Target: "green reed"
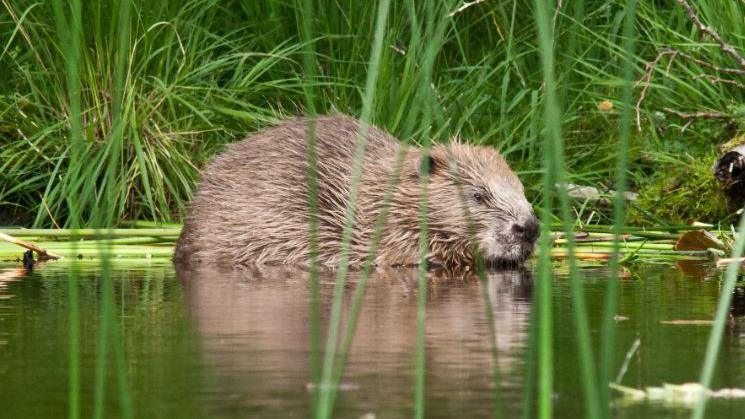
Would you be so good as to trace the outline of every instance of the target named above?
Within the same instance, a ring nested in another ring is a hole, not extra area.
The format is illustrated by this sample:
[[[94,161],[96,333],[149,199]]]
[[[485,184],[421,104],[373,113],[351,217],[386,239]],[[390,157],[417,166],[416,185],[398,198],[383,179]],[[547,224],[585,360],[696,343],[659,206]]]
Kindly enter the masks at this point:
[[[70,307],[70,327],[69,334],[70,338],[69,379],[69,407],[68,416],[72,419],[80,417],[80,321],[78,279],[79,275],[77,263],[73,263],[69,270],[68,277],[68,303]]]
[[[484,303],[485,317],[488,324],[488,333],[487,338],[489,339],[493,365],[492,370],[494,389],[494,416],[496,419],[504,416],[501,392],[501,376],[499,364],[499,353],[497,343],[497,332],[495,324],[494,312],[495,306],[489,290],[489,281],[486,275],[486,268],[484,265],[483,258],[479,258],[477,269],[481,287],[480,287]]]
[[[425,417],[425,374],[426,370],[425,359],[427,280],[427,257],[429,252],[428,237],[428,210],[429,198],[428,189],[430,169],[429,151],[431,146],[431,131],[432,113],[436,105],[436,92],[432,91],[431,84],[434,64],[441,45],[448,19],[444,16],[444,11],[448,10],[450,5],[446,1],[440,9],[435,9],[433,2],[426,2],[424,9],[425,18],[424,33],[430,41],[425,48],[421,65],[421,79],[418,92],[419,98],[418,103],[421,114],[419,119],[422,151],[421,176],[419,251],[417,314],[417,336],[416,343],[414,417],[420,419]],[[416,22],[415,9],[413,2],[409,2],[407,9],[412,22]]]
[[[402,148],[397,157],[396,163],[386,186],[386,192],[382,204],[382,209],[377,218],[368,253],[360,274],[353,300],[348,312],[345,331],[340,340],[339,356],[334,365],[333,384],[330,389],[331,395],[329,403],[333,406],[339,386],[341,382],[355,333],[358,319],[364,300],[367,282],[375,267],[375,259],[382,234],[384,230],[390,207],[390,202],[400,179],[400,174],[406,154],[406,150]]]
[[[614,246],[609,263],[609,273],[605,304],[605,318],[603,323],[599,377],[601,385],[601,402],[605,411],[603,416],[610,417],[610,389],[608,385],[612,379],[615,364],[613,356],[616,350],[614,346],[614,338],[615,318],[618,305],[618,273],[626,202],[624,195],[627,188],[628,152],[633,119],[632,108],[634,85],[634,68],[633,64],[635,44],[636,0],[627,0],[624,15],[623,35],[624,39],[623,85],[619,133],[619,150],[615,186],[617,191],[613,205],[614,223],[613,227],[614,239]]]
[[[82,130],[82,119],[80,99],[81,93],[81,85],[79,69],[81,18],[81,5],[79,0],[70,1],[69,19],[61,0],[56,0],[53,5],[56,27],[60,45],[65,58],[66,82],[71,117],[70,122],[70,158],[79,159],[82,154],[83,145]],[[70,306],[70,349],[69,372],[70,376],[69,399],[69,410],[68,414],[71,419],[80,418],[80,327],[78,281],[77,265],[73,264],[68,277],[69,302]],[[73,227],[79,227],[80,212],[76,202],[72,198],[70,205],[71,222]]]
[[[555,92],[555,83],[553,57],[552,26],[549,16],[550,3],[542,0],[535,0],[534,5],[538,31],[538,38],[542,65],[543,83],[545,91],[544,115],[543,119],[545,127],[544,140],[544,182],[543,211],[541,215],[541,234],[539,242],[540,252],[538,264],[538,282],[534,309],[538,311],[537,343],[538,347],[538,408],[537,417],[544,419],[552,418],[553,368],[552,343],[551,262],[548,254],[550,248],[549,227],[552,217],[554,184],[557,179],[553,174],[562,170],[557,157],[561,155],[561,127],[559,106]]]
[[[313,40],[313,25],[315,13],[312,0],[304,0],[301,7],[302,18],[304,51],[303,66],[305,80],[304,89],[308,120],[307,130],[308,194],[309,211],[308,218],[309,252],[311,292],[311,377],[314,388],[312,395],[313,399],[312,406],[314,413],[318,407],[318,392],[320,387],[321,373],[321,358],[320,317],[318,255],[318,194],[317,161],[315,129],[316,102],[315,81],[316,75],[315,44]]]
[[[107,374],[108,349],[110,345],[109,341],[111,332],[110,328],[113,326],[111,321],[112,317],[113,291],[110,291],[110,284],[111,280],[107,275],[109,268],[109,264],[106,257],[101,259],[102,276],[101,277],[102,285],[101,308],[96,355],[96,365],[94,383],[94,405],[93,418],[100,419],[105,417],[104,411],[106,390]],[[105,248],[101,248],[103,249],[105,254]]]
[[[712,327],[703,362],[699,381],[705,389],[709,389],[716,365],[717,358],[719,353],[724,330],[728,320],[729,311],[736,283],[741,267],[741,263],[738,259],[742,257],[745,249],[745,215],[742,215],[738,225],[736,239],[732,249],[732,258],[736,259],[728,264],[724,276],[724,280],[722,284]],[[703,419],[708,397],[703,393],[697,403],[692,414],[692,419]]]
[[[550,223],[553,210],[552,193],[548,190],[568,182],[562,126],[559,118],[562,113],[558,97],[554,91],[557,84],[555,77],[555,60],[553,48],[554,30],[561,15],[557,11],[553,11],[553,20],[549,20],[549,10],[545,9],[546,2],[537,1],[536,6],[536,19],[539,29],[539,41],[543,66],[543,78],[546,91],[544,107],[544,121],[546,133],[544,164],[544,203],[542,225],[546,226]],[[591,418],[599,417],[600,411],[594,358],[590,336],[585,296],[575,259],[574,220],[570,210],[571,203],[565,187],[558,187],[559,213],[567,244],[570,286],[572,294],[580,370],[583,384],[585,408],[587,416]],[[550,302],[549,288],[547,284],[552,276],[547,267],[549,259],[541,257],[539,271],[541,285],[537,292],[540,302]],[[544,345],[550,345],[550,335],[543,335],[542,328],[549,327],[549,319],[540,315],[551,310],[550,306],[541,305],[539,309],[539,317],[542,326],[538,329],[545,342]],[[576,39],[570,35],[570,53],[575,49]],[[546,243],[540,242],[541,253],[548,250]],[[548,226],[542,232],[542,240],[546,240]],[[581,9],[575,11],[576,16],[582,14]],[[544,405],[549,402],[540,398]],[[544,391],[548,385],[543,381]],[[544,364],[543,368],[552,368]],[[542,380],[550,380],[547,376]]]
[[[367,79],[363,96],[360,130],[357,134],[353,163],[350,189],[340,250],[341,254],[334,290],[334,294],[330,317],[319,390],[320,394],[315,416],[319,418],[326,418],[331,416],[332,410],[332,382],[338,335],[338,330],[341,318],[342,299],[349,265],[349,251],[352,230],[355,219],[357,193],[362,173],[367,133],[372,113],[372,106],[374,98],[374,88],[377,82],[378,73],[380,69],[382,46],[390,4],[390,0],[381,0],[378,5],[372,49],[371,49]]]
[[[133,409],[127,376],[126,359],[124,351],[124,340],[121,328],[121,321],[117,317],[115,310],[117,306],[115,298],[114,283],[111,267],[110,256],[110,250],[106,244],[101,244],[98,249],[101,253],[99,284],[101,288],[100,317],[100,324],[98,334],[98,342],[96,352],[95,388],[94,397],[94,418],[101,418],[109,416],[104,411],[104,403],[106,391],[106,376],[109,369],[107,366],[109,354],[112,355],[119,399],[120,414],[122,418],[130,419],[134,417]]]
[[[494,390],[494,417],[501,417],[503,412],[501,392],[501,377],[499,365],[499,356],[497,342],[497,333],[494,316],[494,307],[489,290],[489,281],[485,259],[483,254],[477,250],[474,256],[474,264],[475,272],[480,282],[486,320],[488,324],[487,328],[493,364],[492,370]],[[468,238],[474,248],[478,250],[477,227],[472,214],[467,205],[467,198],[457,161],[449,155],[448,169],[454,174],[455,184],[466,222]],[[528,403],[530,390],[526,388],[525,395],[526,405],[530,406],[532,399]],[[527,360],[529,365],[532,360],[532,356],[528,355]],[[531,327],[533,322],[531,317]]]

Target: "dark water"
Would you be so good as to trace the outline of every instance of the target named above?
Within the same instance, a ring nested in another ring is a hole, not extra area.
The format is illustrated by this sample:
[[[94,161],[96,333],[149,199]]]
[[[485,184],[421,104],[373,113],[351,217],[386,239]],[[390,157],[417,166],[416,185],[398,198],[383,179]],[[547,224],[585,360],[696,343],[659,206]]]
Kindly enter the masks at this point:
[[[80,401],[82,418],[94,414],[98,381],[104,417],[119,417],[121,409],[130,405],[135,418],[178,418],[310,417],[310,289],[307,272],[285,267],[222,272],[208,267],[180,268],[178,274],[168,262],[113,265],[114,298],[107,300],[101,270],[95,265],[82,265],[74,284],[78,287]],[[476,279],[431,274],[428,282],[426,342],[426,417],[494,417],[495,390],[502,400],[502,417],[517,417],[523,410],[531,312],[532,277],[529,271],[491,272],[484,286]],[[70,339],[69,265],[49,263],[28,275],[14,268],[0,269],[0,417],[17,418],[66,417],[69,409]],[[621,289],[614,376],[635,339],[642,342],[621,383],[638,388],[697,381],[709,331],[708,325],[666,324],[660,321],[712,319],[719,290],[719,275],[702,270],[687,274],[674,266],[645,265],[626,272]],[[382,270],[371,279],[335,413],[337,417],[358,417],[371,412],[379,418],[410,417],[413,410],[417,299],[416,270]],[[583,417],[572,302],[567,278],[558,271],[553,284],[556,417]],[[737,294],[731,322],[726,329],[713,387],[745,387],[745,321],[742,317],[743,295]],[[582,269],[594,343],[599,341],[607,271],[602,268]],[[656,403],[627,404],[614,401],[614,416],[621,418],[689,417],[690,409]],[[745,417],[745,401],[711,400],[707,417]],[[494,379],[486,301],[492,306],[500,377],[498,391]],[[322,276],[321,299],[324,331],[331,302],[333,275]],[[114,319],[107,335],[107,356],[101,357],[102,313],[111,307]],[[351,275],[348,296],[357,279]]]

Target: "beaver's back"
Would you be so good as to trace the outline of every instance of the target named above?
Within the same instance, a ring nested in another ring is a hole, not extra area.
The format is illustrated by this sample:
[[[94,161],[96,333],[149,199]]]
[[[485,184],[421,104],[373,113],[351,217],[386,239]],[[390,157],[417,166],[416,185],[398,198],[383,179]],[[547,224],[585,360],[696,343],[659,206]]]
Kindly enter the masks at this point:
[[[307,263],[309,255],[308,217],[309,213],[307,134],[308,118],[295,118],[258,132],[244,140],[230,145],[208,165],[184,221],[184,229],[177,244],[175,258],[230,263]],[[333,264],[337,261],[352,176],[352,165],[359,125],[357,120],[343,115],[316,118],[315,130],[317,157],[319,227],[319,251],[322,263]],[[399,149],[399,141],[371,125],[368,132],[363,180],[374,183],[360,188],[375,188],[388,177]]]

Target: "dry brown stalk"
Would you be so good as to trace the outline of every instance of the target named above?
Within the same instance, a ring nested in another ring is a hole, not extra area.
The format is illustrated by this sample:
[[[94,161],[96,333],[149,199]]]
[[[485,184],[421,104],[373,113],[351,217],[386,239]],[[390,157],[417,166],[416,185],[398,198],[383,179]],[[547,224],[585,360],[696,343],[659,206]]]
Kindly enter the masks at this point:
[[[694,78],[703,78],[713,84],[720,83],[733,85],[740,88],[745,89],[745,85],[735,80],[718,77],[706,74],[699,74]]]
[[[731,116],[727,114],[719,112],[705,112],[703,111],[687,113],[679,111],[669,108],[664,108],[664,111],[675,115],[683,119],[731,119]]]
[[[670,62],[680,53],[674,49],[665,48],[659,52],[655,59],[646,65],[646,70],[645,74],[637,84],[643,84],[643,87],[635,107],[636,115],[636,122],[638,131],[641,132],[640,111],[640,107],[646,96],[654,71],[662,58],[668,55],[671,55]]]
[[[60,259],[61,256],[50,252],[34,244],[14,237],[4,233],[0,233],[0,238],[6,241],[36,252],[38,255],[40,260],[55,259]]]

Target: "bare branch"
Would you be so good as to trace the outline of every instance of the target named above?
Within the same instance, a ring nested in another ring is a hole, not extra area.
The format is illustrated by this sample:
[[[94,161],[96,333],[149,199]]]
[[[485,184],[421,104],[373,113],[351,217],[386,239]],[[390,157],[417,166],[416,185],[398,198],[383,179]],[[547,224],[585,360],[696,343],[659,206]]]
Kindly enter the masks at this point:
[[[660,51],[653,61],[652,61],[646,65],[646,70],[645,74],[637,84],[643,84],[643,87],[635,107],[636,115],[636,122],[638,131],[641,132],[640,109],[641,105],[644,100],[651,81],[651,79],[655,69],[664,56],[671,55],[670,61],[672,61],[679,52],[667,48]]]
[[[720,48],[738,62],[741,67],[745,68],[745,58],[738,53],[734,46],[725,42],[717,32],[712,28],[704,25],[693,9],[686,0],[676,0],[685,10],[688,17],[700,30],[711,38],[720,45]]]
[[[674,59],[680,57],[699,65],[719,73],[730,74],[745,75],[745,70],[741,69],[720,67],[707,62],[683,52],[669,48],[662,48],[659,52],[655,59],[646,64],[646,70],[644,76],[637,82],[637,86],[641,85],[643,86],[635,107],[637,129],[641,133],[641,106],[646,97],[655,70],[664,57],[671,56],[665,71],[669,72]],[[704,78],[713,83],[724,83],[733,85],[745,89],[745,85],[737,81],[718,77],[701,74],[695,78]],[[716,119],[726,119],[724,117]]]
[[[487,0],[476,0],[469,2],[465,2],[458,8],[446,16],[448,17],[452,17],[459,13],[460,13],[470,7],[486,1]]]
[[[742,89],[745,89],[745,85],[735,80],[722,78],[706,74],[700,74],[694,77],[697,78],[701,78],[705,79],[711,83],[714,84],[718,83],[727,84],[733,85]]]
[[[675,115],[683,119],[724,119],[729,120],[733,118],[729,115],[724,113],[718,112],[702,112],[704,111],[696,112],[686,113],[669,108],[664,108],[664,111]]]
[[[32,243],[24,241],[9,235],[0,232],[0,238],[6,241],[36,252],[41,260],[48,259],[58,259],[61,257],[53,253],[49,252],[42,248]]]
[[[729,68],[716,66],[710,63],[694,57],[681,51],[677,51],[677,54],[703,67],[705,67],[721,73],[732,74],[745,75],[745,69]]]

